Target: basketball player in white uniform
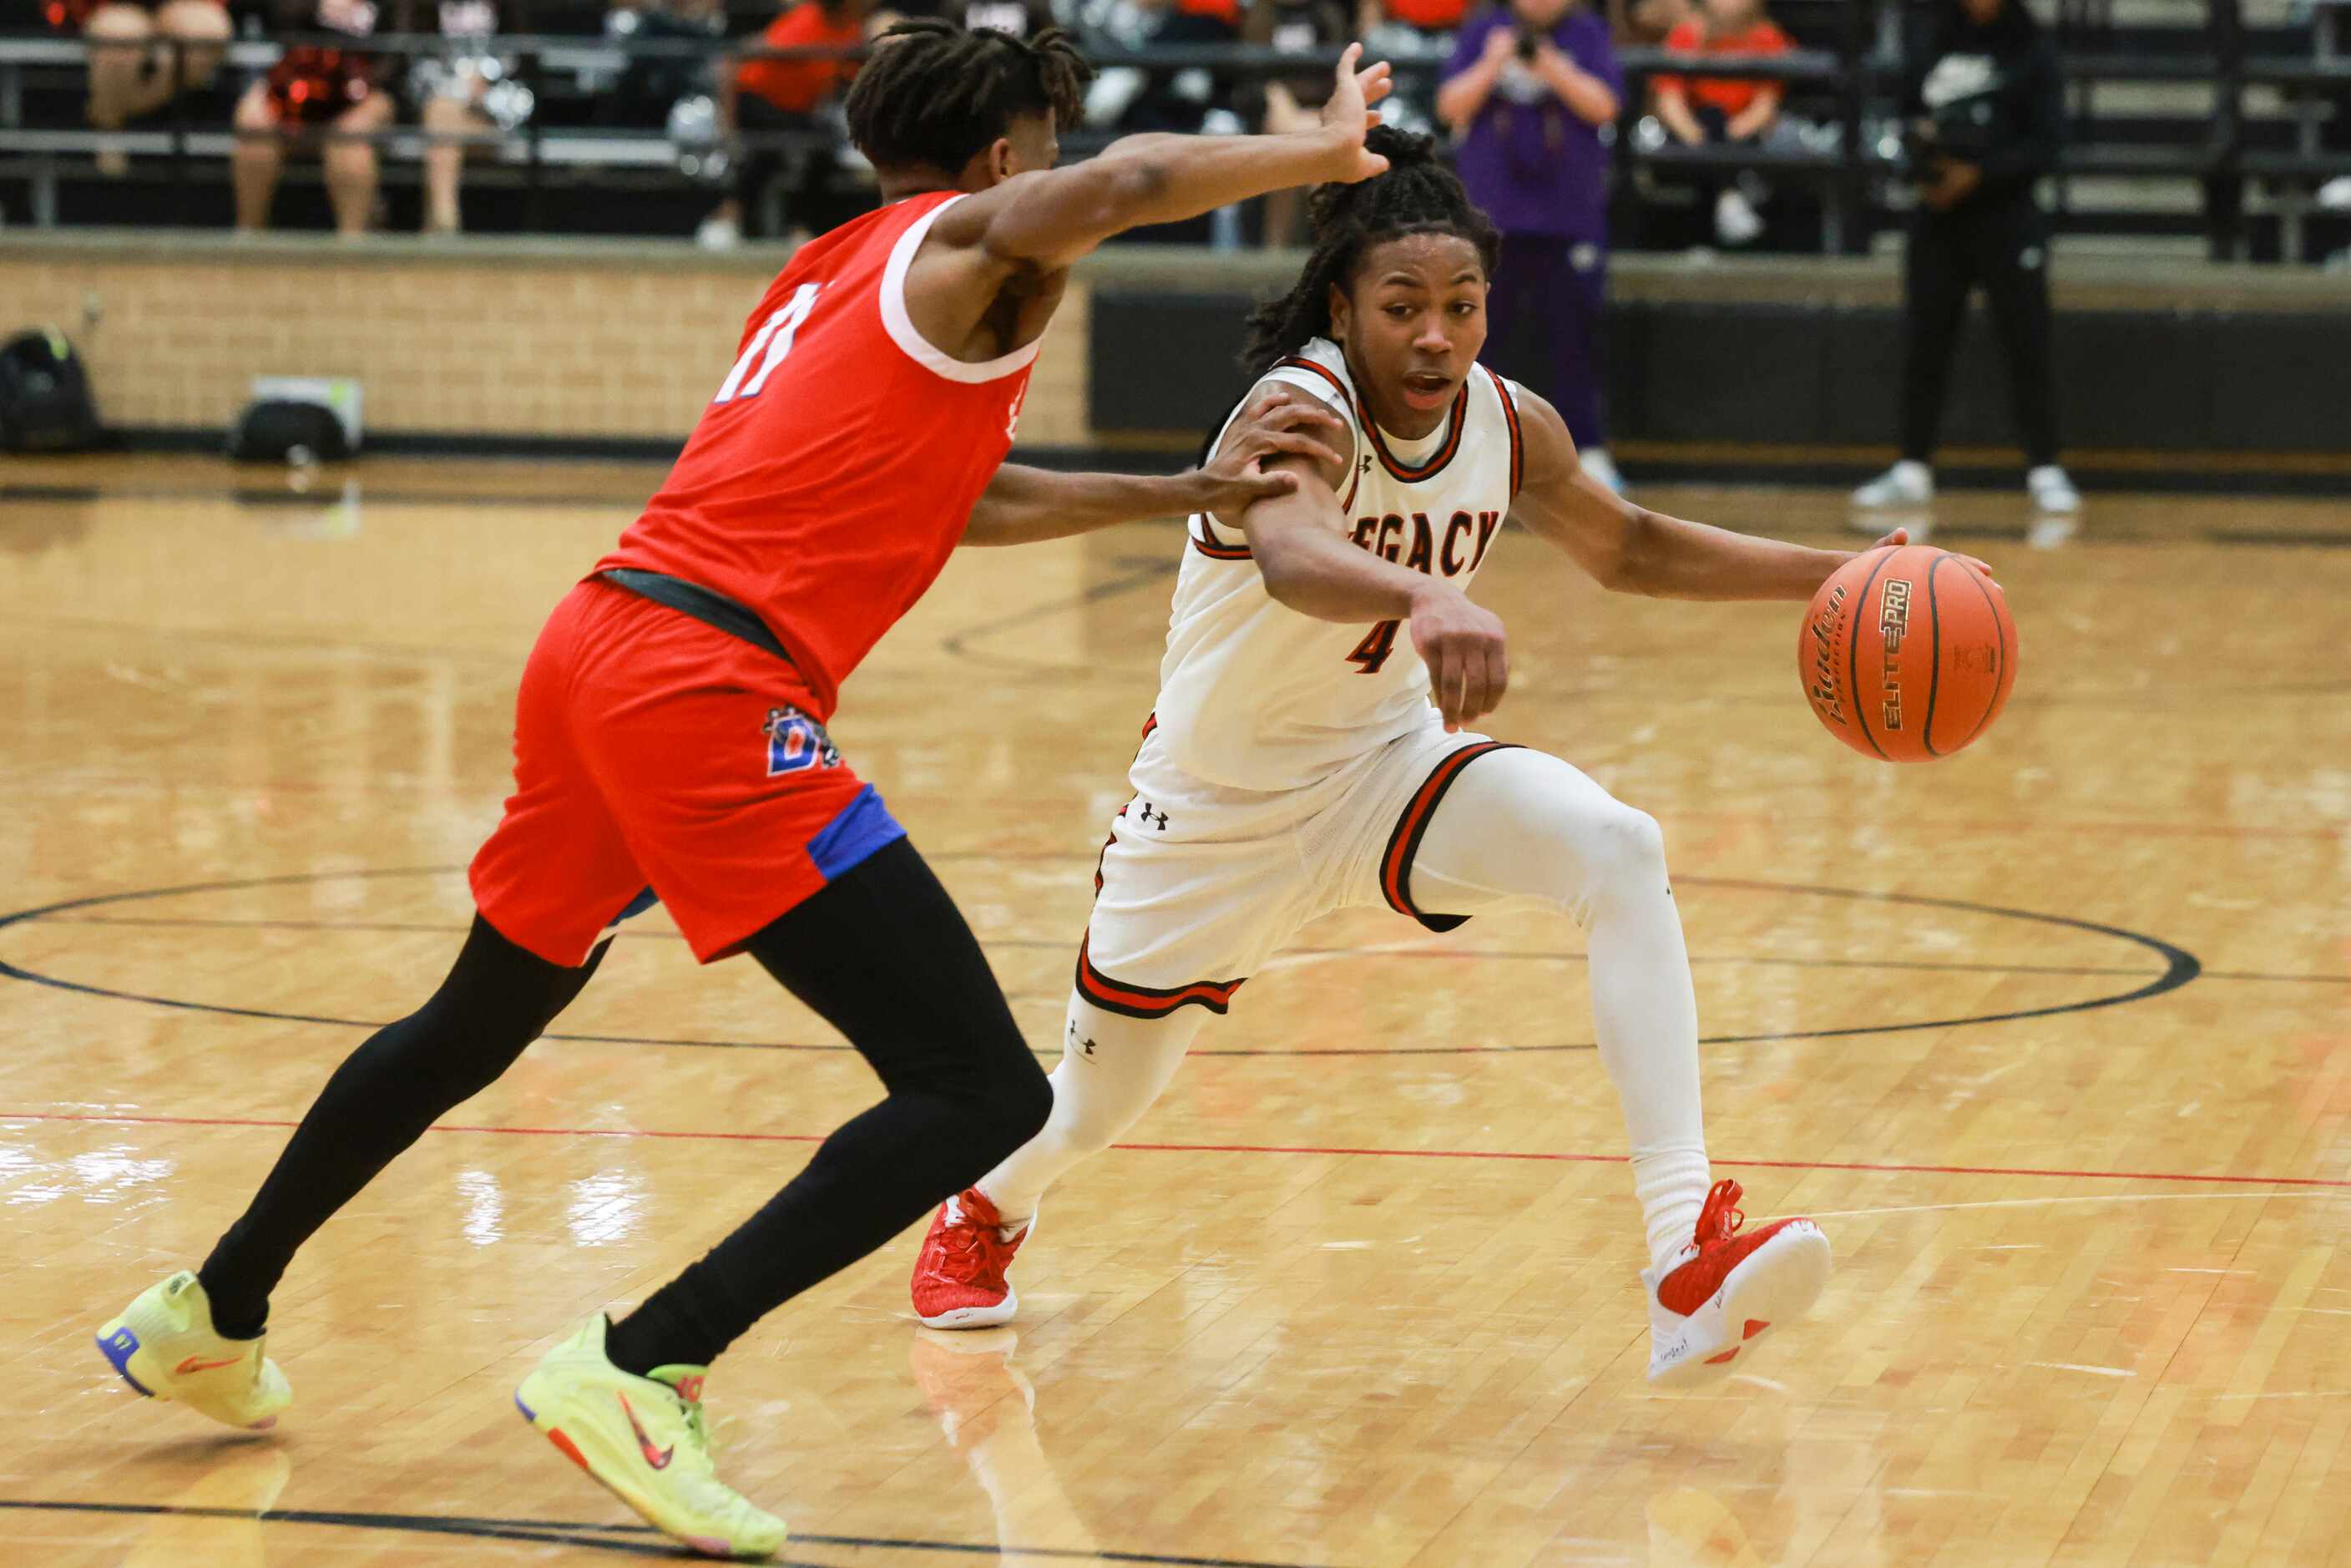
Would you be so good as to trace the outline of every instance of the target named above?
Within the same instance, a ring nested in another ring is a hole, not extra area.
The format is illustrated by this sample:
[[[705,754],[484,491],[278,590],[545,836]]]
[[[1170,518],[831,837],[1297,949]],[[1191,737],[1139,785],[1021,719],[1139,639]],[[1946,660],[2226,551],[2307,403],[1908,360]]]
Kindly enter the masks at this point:
[[[1736,1183],[1710,1184],[1701,1124],[1696,1000],[1657,826],[1564,761],[1467,730],[1500,700],[1508,679],[1502,624],[1463,596],[1511,516],[1610,588],[1671,598],[1805,600],[1848,556],[1724,532],[1638,510],[1583,477],[1564,423],[1545,401],[1477,365],[1494,232],[1424,139],[1375,131],[1388,173],[1314,197],[1317,250],[1293,295],[1259,310],[1251,350],[1262,378],[1322,398],[1346,419],[1345,450],[1294,464],[1301,487],[1230,517],[1194,516],[1175,596],[1160,694],[1099,867],[1097,901],[1079,954],[1053,1113],[1042,1134],[939,1212],[914,1271],[915,1310],[935,1328],[1008,1322],[1019,1302],[1004,1273],[1051,1181],[1124,1133],[1165,1088],[1209,1014],[1224,1014],[1245,980],[1311,918],[1339,908],[1384,905],[1442,931],[1479,912],[1532,904],[1568,914],[1586,927],[1599,1053],[1620,1095],[1647,1234],[1652,1383],[1685,1385],[1721,1375],[1751,1338],[1804,1312],[1827,1279],[1831,1248],[1817,1226],[1797,1218],[1741,1233]]]

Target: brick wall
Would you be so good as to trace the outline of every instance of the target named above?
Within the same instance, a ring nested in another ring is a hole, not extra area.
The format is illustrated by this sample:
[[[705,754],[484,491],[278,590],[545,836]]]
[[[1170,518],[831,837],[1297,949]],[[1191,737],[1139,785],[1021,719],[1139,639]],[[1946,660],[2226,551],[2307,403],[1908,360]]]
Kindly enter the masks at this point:
[[[774,258],[708,257],[675,247],[459,248],[384,240],[350,248],[310,239],[236,243],[177,235],[170,241],[6,246],[0,253],[0,331],[35,323],[61,326],[89,362],[102,413],[110,424],[218,430],[235,416],[256,374],[350,376],[361,381],[369,433],[496,434],[535,437],[683,438],[726,372],[743,321],[774,268]],[[1076,445],[1085,441],[1086,291],[1074,285],[1047,338],[1021,421],[1023,444]]]

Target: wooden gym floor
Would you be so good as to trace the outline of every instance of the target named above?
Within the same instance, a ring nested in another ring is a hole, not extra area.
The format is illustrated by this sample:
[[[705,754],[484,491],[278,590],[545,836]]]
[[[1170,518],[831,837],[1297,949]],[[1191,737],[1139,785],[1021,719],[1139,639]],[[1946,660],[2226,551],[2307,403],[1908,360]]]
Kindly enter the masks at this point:
[[[1135,1135],[1049,1199],[1014,1331],[945,1342],[915,1332],[904,1294],[914,1235],[780,1312],[719,1364],[712,1406],[729,1478],[791,1518],[805,1564],[1228,1564],[2294,1563],[2351,1561],[2351,538],[2340,503],[2095,496],[2077,539],[2033,549],[2010,495],[1949,497],[1938,537],[1996,559],[2022,628],[2022,680],[2006,717],[1972,752],[1922,770],[1865,762],[1817,728],[1792,670],[1796,606],[1710,608],[1607,599],[1516,534],[1480,590],[1514,628],[1518,685],[1493,728],[1565,755],[1665,822],[1701,990],[1712,1152],[1753,1213],[1820,1216],[1840,1260],[1822,1308],[1703,1397],[1647,1390],[1636,1222],[1613,1096],[1592,1050],[1579,933],[1562,922],[1485,920],[1440,939],[1381,911],[1332,918],[1254,983]],[[536,625],[659,477],[640,468],[376,463],[301,490],[205,461],[11,462],[0,480],[0,777],[5,783],[0,1294],[0,1558],[48,1564],[590,1563],[664,1551],[514,1417],[508,1391],[549,1338],[591,1307],[637,1299],[768,1196],[873,1088],[861,1063],[747,962],[699,972],[657,915],[630,929],[592,988],[507,1079],[455,1113],[317,1240],[278,1298],[272,1341],[298,1393],[278,1435],[251,1440],[133,1397],[90,1347],[91,1330],[144,1284],[203,1256],[336,1061],[437,981],[469,912],[461,869],[499,809],[514,682]],[[1178,533],[1142,525],[1068,545],[965,556],[852,685],[836,732],[963,901],[1040,1051],[1053,1051],[1096,848],[1150,702]],[[1649,502],[1729,524],[1844,540],[1833,495],[1677,489]]]

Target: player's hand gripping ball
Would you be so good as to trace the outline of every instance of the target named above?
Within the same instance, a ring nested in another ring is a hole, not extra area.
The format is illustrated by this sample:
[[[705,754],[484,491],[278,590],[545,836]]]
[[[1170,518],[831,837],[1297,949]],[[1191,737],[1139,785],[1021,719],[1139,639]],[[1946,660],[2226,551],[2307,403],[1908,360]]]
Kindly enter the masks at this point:
[[[2018,637],[2001,591],[1982,562],[1925,546],[1909,546],[1899,530],[1885,542],[1847,562],[1824,582],[1813,599],[1799,633],[1798,671],[1812,708],[1830,733],[1866,756],[1896,762],[1923,762],[1956,753],[1981,736],[2001,711],[2016,681]]]

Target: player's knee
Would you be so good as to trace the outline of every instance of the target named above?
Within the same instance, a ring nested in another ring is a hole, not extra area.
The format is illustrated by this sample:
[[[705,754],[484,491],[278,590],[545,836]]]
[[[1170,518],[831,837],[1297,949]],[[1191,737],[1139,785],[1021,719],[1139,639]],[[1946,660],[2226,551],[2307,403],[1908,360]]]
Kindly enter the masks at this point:
[[[110,42],[141,40],[149,37],[154,30],[149,16],[138,6],[130,5],[106,5],[91,13],[82,26],[85,39]]]
[[[1006,1127],[1014,1136],[1014,1148],[1029,1142],[1041,1132],[1052,1114],[1055,1095],[1048,1075],[1031,1061],[1029,1071],[1017,1075],[1008,1095],[1006,1109]]]
[[[1664,835],[1658,823],[1650,814],[1613,801],[1598,820],[1583,825],[1582,834],[1592,896],[1596,904],[1626,893],[1665,888],[1667,883]]]
[[[1034,1136],[1052,1112],[1053,1097],[1048,1077],[1009,1014],[999,1006],[994,1015],[965,1019],[966,1039],[935,1089],[958,1103],[965,1120],[985,1127],[991,1141],[1005,1140],[1004,1153]]]
[[[1019,1059],[994,1068],[977,1092],[967,1097],[969,1125],[987,1166],[993,1166],[1036,1137],[1044,1128],[1053,1110],[1053,1091],[1044,1071],[1022,1047]]]

